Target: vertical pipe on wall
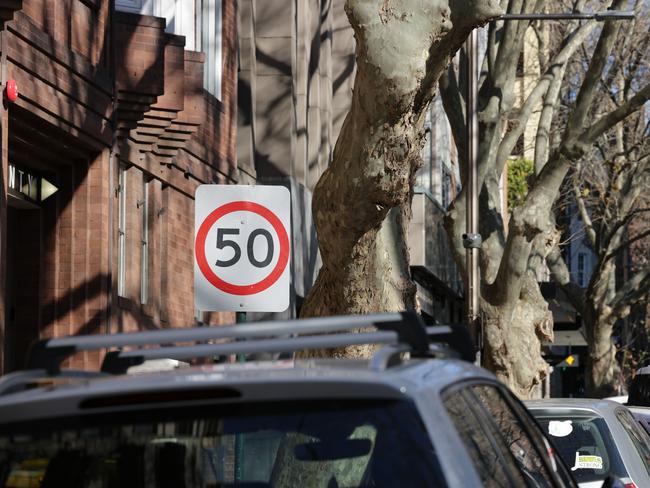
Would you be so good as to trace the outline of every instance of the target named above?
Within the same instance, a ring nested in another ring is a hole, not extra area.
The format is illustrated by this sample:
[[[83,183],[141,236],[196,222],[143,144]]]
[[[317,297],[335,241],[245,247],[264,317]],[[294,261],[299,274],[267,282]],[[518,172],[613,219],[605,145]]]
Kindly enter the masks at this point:
[[[480,242],[478,222],[478,199],[479,195],[478,180],[478,138],[479,134],[477,113],[478,79],[478,31],[474,29],[466,42],[467,64],[467,76],[468,80],[467,89],[467,147],[468,153],[467,162],[468,166],[467,197],[468,202],[466,216],[466,237],[465,235],[467,281],[466,286],[467,312],[467,322],[478,348],[480,363],[481,341],[481,334],[479,316],[479,265],[478,261]]]

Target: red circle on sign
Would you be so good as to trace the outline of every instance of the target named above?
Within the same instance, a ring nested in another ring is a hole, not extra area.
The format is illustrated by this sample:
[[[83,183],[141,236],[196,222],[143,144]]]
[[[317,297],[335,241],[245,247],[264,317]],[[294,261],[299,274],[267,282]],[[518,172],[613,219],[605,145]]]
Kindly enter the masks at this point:
[[[266,290],[276,282],[285,269],[289,259],[289,239],[280,219],[269,209],[257,203],[248,201],[235,201],[224,205],[211,212],[201,225],[197,233],[195,245],[195,254],[199,268],[207,280],[215,287],[227,293],[235,295],[252,295]],[[248,211],[260,215],[270,223],[278,236],[280,248],[278,261],[272,271],[265,278],[258,282],[250,285],[237,285],[224,281],[213,272],[208,263],[205,253],[205,244],[209,230],[221,217],[236,211]]]

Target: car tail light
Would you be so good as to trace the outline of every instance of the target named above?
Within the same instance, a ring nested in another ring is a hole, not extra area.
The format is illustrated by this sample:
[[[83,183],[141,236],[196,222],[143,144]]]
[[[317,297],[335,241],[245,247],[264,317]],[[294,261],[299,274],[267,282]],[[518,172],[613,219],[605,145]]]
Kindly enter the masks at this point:
[[[629,478],[624,478],[620,480],[625,488],[637,488],[637,485]]]

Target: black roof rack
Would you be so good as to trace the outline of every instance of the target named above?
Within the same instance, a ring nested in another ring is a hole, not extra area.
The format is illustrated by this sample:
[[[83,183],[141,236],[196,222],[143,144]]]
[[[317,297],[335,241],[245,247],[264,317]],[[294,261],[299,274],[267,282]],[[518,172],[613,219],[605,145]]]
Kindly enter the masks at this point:
[[[372,368],[384,368],[406,351],[413,357],[430,357],[436,355],[454,355],[472,362],[475,357],[475,351],[467,329],[462,326],[444,326],[426,327],[414,311],[388,314],[324,317],[283,321],[260,322],[229,326],[167,329],[152,331],[103,335],[74,336],[36,341],[32,347],[28,359],[28,368],[44,370],[51,375],[59,374],[61,362],[80,351],[156,345],[162,346],[157,348],[141,348],[130,350],[112,350],[107,354],[102,367],[102,372],[114,374],[124,373],[130,367],[151,359],[169,358],[179,360],[220,355],[261,353],[266,352],[290,352],[311,349],[335,348],[358,344],[383,344],[391,346],[377,354],[371,363]],[[172,346],[176,343],[196,343],[192,345]],[[220,343],[204,343],[216,340]],[[378,331],[365,330],[373,328]]]

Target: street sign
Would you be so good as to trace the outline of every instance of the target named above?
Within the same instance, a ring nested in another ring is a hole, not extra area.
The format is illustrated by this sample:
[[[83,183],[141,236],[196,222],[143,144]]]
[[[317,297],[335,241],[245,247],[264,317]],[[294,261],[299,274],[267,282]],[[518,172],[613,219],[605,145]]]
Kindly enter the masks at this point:
[[[218,185],[200,185],[195,193],[195,243],[194,247],[195,307],[203,311],[242,311],[279,312],[287,309],[289,305],[290,241],[290,194],[287,188],[279,186]]]

